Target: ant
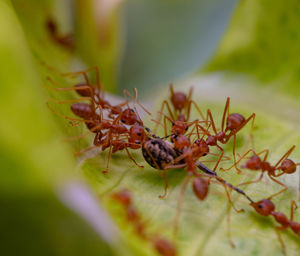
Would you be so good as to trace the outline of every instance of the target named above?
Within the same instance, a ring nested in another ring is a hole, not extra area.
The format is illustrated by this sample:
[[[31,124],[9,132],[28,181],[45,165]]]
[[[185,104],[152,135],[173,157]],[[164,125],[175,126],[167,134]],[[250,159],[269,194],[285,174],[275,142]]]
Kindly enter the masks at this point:
[[[94,148],[102,147],[102,151],[109,147],[109,151],[107,161],[107,168],[102,172],[107,173],[109,166],[109,162],[111,154],[121,150],[125,149],[129,158],[139,167],[143,166],[138,165],[129,152],[127,148],[137,149],[140,148],[145,137],[144,134],[143,122],[139,116],[136,107],[136,103],[140,106],[149,114],[150,114],[142,105],[137,102],[137,89],[135,89],[135,98],[125,89],[124,96],[128,95],[134,99],[134,110],[129,107],[127,98],[124,103],[114,106],[104,99],[104,92],[100,83],[100,77],[98,67],[93,67],[86,70],[73,73],[66,73],[63,75],[83,75],[86,84],[79,84],[69,88],[51,88],[55,90],[60,91],[74,90],[82,97],[78,99],[69,101],[61,101],[57,103],[64,103],[85,100],[89,100],[90,104],[81,102],[72,104],[71,109],[74,114],[82,119],[71,118],[64,116],[65,118],[75,122],[84,122],[86,125],[89,131],[95,133],[93,144],[85,149],[74,154],[77,156]],[[86,73],[92,71],[94,68],[96,71],[96,87],[90,84],[89,80]],[[85,134],[71,138],[69,140],[79,139],[85,136]],[[106,120],[103,116],[103,111],[105,111],[109,111]],[[127,136],[124,139],[120,138],[121,135]],[[132,127],[128,130],[126,126],[130,126]],[[50,79],[49,77],[50,82],[55,83]],[[126,109],[122,108],[127,105]],[[56,112],[49,107],[51,110],[56,113]]]
[[[270,199],[282,193],[287,190],[287,186],[282,183],[275,178],[279,177],[285,174],[291,174],[296,172],[296,168],[300,163],[296,163],[292,160],[288,158],[295,148],[295,144],[282,156],[273,167],[267,160],[269,154],[269,150],[264,150],[258,153],[252,150],[247,151],[236,163],[237,164],[251,152],[253,152],[254,155],[243,164],[241,168],[246,168],[255,171],[261,171],[261,175],[257,180],[245,182],[238,185],[245,185],[260,182],[263,178],[265,171],[270,179],[278,184],[283,187],[283,189],[267,198]],[[259,155],[264,154],[265,154],[263,158],[260,158]]]
[[[286,248],[284,242],[281,237],[280,232],[282,230],[284,230],[290,228],[300,239],[300,223],[293,221],[294,213],[294,212],[297,208],[295,201],[291,201],[291,205],[290,220],[284,213],[280,212],[276,212],[275,210],[275,206],[272,201],[268,199],[264,199],[257,202],[254,202],[250,204],[259,214],[263,216],[267,216],[271,215],[274,217],[275,221],[281,225],[276,227],[275,228],[279,241],[281,245],[283,254],[286,255]]]
[[[160,255],[165,256],[176,256],[177,254],[176,248],[174,244],[169,241],[168,239],[164,238],[160,235],[154,234],[148,234],[146,227],[146,222],[142,220],[141,216],[135,208],[133,204],[133,200],[130,191],[126,189],[120,191],[113,194],[112,198],[120,203],[125,208],[127,221],[133,226],[137,235],[144,240],[151,242],[154,248]]]
[[[191,86],[187,96],[185,93],[181,92],[174,92],[173,84],[171,82],[170,87],[170,91],[171,95],[170,99],[170,103],[166,100],[165,99],[161,105],[161,108],[157,119],[157,123],[154,129],[154,133],[156,133],[158,126],[160,122],[161,118],[164,108],[165,107],[167,108],[169,115],[172,120],[177,121],[185,122],[189,120],[190,116],[191,105],[195,105],[194,106],[201,117],[203,121],[204,119],[205,121],[204,116],[197,104],[191,99],[193,90]],[[185,113],[183,114],[184,109]]]
[[[197,163],[199,158],[205,154],[207,154],[207,151],[201,151],[201,148],[197,148],[197,143],[193,148],[190,139],[183,135],[179,135],[174,137],[174,147],[178,150],[182,152],[182,154],[174,160],[174,162],[165,166],[164,169],[170,169],[181,168],[186,167],[187,177],[182,187],[178,203],[177,212],[175,219],[175,227],[174,232],[176,235],[181,206],[183,199],[184,194],[188,184],[191,178],[194,177],[193,182],[193,191],[197,198],[202,201],[206,198],[211,178],[214,178],[224,186],[228,200],[235,211],[239,213],[245,211],[242,209],[236,209],[232,201],[229,193],[227,189],[228,185],[232,189],[236,190],[239,193],[245,195],[245,193],[227,182],[219,177],[206,174],[201,174],[197,172]],[[173,164],[180,161],[184,160],[183,164]],[[251,202],[254,202],[249,198],[246,194],[246,198]],[[208,177],[209,179],[205,179],[202,177]]]
[[[230,108],[230,98],[228,97],[226,101],[222,118],[221,131],[219,132],[217,131],[213,117],[210,109],[207,110],[207,117],[206,119],[210,124],[213,130],[214,134],[213,136],[208,130],[210,128],[205,129],[199,125],[198,126],[207,136],[205,143],[209,146],[215,146],[222,152],[213,170],[216,170],[224,154],[224,149],[218,145],[218,141],[219,143],[226,144],[233,135],[233,149],[234,165],[238,173],[240,172],[236,165],[236,156],[235,152],[236,140],[236,135],[252,118],[252,128],[254,127],[255,113],[251,114],[247,119],[239,113],[230,113],[229,106]],[[225,119],[226,121],[226,127],[225,124]],[[227,119],[226,117],[227,114]]]
[[[48,17],[48,18],[46,21],[46,27],[49,34],[54,42],[68,50],[72,51],[74,49],[75,45],[74,41],[74,37],[72,34],[62,35],[58,32],[57,25],[53,18],[54,17]]]

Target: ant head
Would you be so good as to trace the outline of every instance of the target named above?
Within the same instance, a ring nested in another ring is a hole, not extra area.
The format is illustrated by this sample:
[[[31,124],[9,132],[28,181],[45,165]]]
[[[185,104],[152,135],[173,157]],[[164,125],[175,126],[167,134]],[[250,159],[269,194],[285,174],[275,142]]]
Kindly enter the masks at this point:
[[[180,111],[185,107],[187,102],[187,98],[185,94],[181,92],[176,92],[171,95],[171,101],[175,109]]]
[[[127,125],[131,125],[135,124],[140,121],[136,114],[134,110],[130,108],[128,108],[124,110],[121,114],[121,122]]]
[[[116,200],[122,204],[126,206],[127,206],[131,205],[132,201],[131,194],[129,190],[125,189],[122,190],[113,194],[112,197],[112,198]]]
[[[227,126],[226,129],[228,130],[232,130],[236,129],[240,126],[245,122],[245,118],[240,114],[236,113],[231,113],[233,114],[228,115],[226,125]]]
[[[185,134],[185,133],[188,129],[188,124],[186,122],[178,121],[179,120],[172,122],[172,134],[178,135],[181,134]]]
[[[275,205],[269,200],[267,199],[263,199],[263,200],[256,202],[251,203],[250,205],[254,207],[254,208],[259,214],[263,216],[267,216],[271,214],[275,209]]]
[[[257,170],[261,169],[262,162],[260,158],[258,157],[260,156],[254,155],[252,157],[245,162],[242,166],[242,168],[247,168],[251,170]]]
[[[143,127],[139,125],[135,125],[131,127],[129,131],[129,135],[132,140],[138,140],[140,142],[144,140],[145,136],[145,134],[144,127]]]
[[[207,143],[202,139],[197,139],[193,144],[193,149],[196,149],[195,153],[198,155],[205,156],[206,156],[208,152],[209,154],[209,147]]]
[[[296,170],[296,164],[290,159],[285,159],[282,163],[280,167],[280,169],[286,173],[290,174],[295,172]]]
[[[185,147],[189,147],[191,145],[190,141],[186,136],[182,135],[177,135],[179,136],[174,136],[173,139],[174,144],[175,148],[179,149],[180,150],[184,149]]]

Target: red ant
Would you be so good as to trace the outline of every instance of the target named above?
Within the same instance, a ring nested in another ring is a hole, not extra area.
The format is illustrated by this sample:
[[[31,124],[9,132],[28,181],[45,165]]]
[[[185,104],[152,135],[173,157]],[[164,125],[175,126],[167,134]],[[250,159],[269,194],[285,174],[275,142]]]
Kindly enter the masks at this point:
[[[219,143],[226,144],[233,135],[233,156],[236,169],[240,174],[240,170],[237,168],[236,163],[235,149],[236,143],[236,135],[238,131],[240,131],[252,118],[252,128],[254,127],[255,113],[251,114],[246,120],[241,114],[237,113],[229,113],[230,98],[228,97],[225,105],[222,120],[221,131],[218,133],[215,124],[211,111],[208,108],[207,113],[207,120],[212,127],[213,131],[215,135],[210,134],[207,129],[205,129],[199,125],[198,126],[207,136],[205,141],[208,146],[216,146],[222,152],[213,170],[216,170],[224,154],[223,148],[218,145],[218,141]],[[226,128],[225,125],[225,118],[226,120]],[[227,119],[226,117],[227,114]]]
[[[276,212],[275,209],[275,205],[268,199],[264,199],[257,202],[254,202],[250,204],[259,214],[263,216],[267,216],[272,215],[277,223],[278,223],[282,226],[276,227],[275,228],[276,232],[282,248],[283,254],[286,255],[286,248],[279,231],[284,230],[290,228],[300,239],[300,223],[294,222],[293,220],[294,214],[294,210],[298,208],[294,200],[291,203],[291,205],[290,220],[284,213],[280,212]]]
[[[237,164],[244,158],[245,158],[248,153],[252,152],[255,154],[251,158],[246,161],[242,166],[242,168],[246,168],[255,171],[261,171],[261,176],[256,180],[242,183],[238,186],[249,184],[256,183],[261,181],[266,171],[271,180],[285,188],[267,198],[270,199],[282,193],[287,190],[287,186],[282,183],[275,178],[279,177],[285,174],[291,174],[296,172],[296,168],[300,163],[296,163],[288,158],[295,148],[295,144],[281,157],[277,163],[273,167],[269,162],[265,161],[268,159],[269,150],[264,150],[258,153],[256,153],[252,150],[247,151],[236,163]],[[265,153],[263,160],[259,156],[259,155]]]
[[[160,109],[156,127],[154,129],[154,133],[156,133],[165,105],[166,106],[170,117],[172,120],[177,121],[185,122],[189,120],[190,116],[191,104],[192,106],[193,104],[197,111],[200,115],[203,121],[204,120],[205,120],[203,115],[200,109],[196,103],[191,99],[192,95],[193,88],[191,87],[189,91],[188,96],[185,93],[181,92],[174,92],[173,84],[170,84],[170,91],[171,95],[170,99],[171,105],[170,107],[170,103],[166,100],[164,100],[162,104]],[[185,110],[185,112],[183,115],[183,110]]]
[[[132,197],[129,191],[124,189],[114,194],[113,193],[112,198],[122,204],[126,211],[127,221],[133,225],[136,233],[139,237],[143,239],[151,242],[154,248],[160,255],[165,256],[177,256],[176,248],[173,243],[157,234],[148,234],[146,227],[146,222],[143,222],[140,215],[133,205]]]
[[[125,149],[129,157],[137,166],[142,167],[136,163],[130,154],[127,148],[138,149],[141,145],[144,139],[144,131],[143,124],[136,110],[136,104],[139,104],[146,112],[150,114],[142,105],[137,102],[137,91],[135,88],[135,98],[128,91],[124,91],[124,95],[128,95],[132,98],[134,98],[134,107],[135,111],[129,107],[127,99],[124,103],[114,106],[104,99],[104,95],[100,80],[99,72],[96,66],[85,71],[63,74],[66,75],[83,75],[85,79],[86,84],[80,84],[70,88],[51,88],[58,91],[75,90],[82,98],[75,100],[57,102],[60,103],[64,103],[85,100],[90,100],[91,104],[83,103],[75,103],[71,105],[71,109],[74,114],[84,119],[79,119],[64,117],[72,121],[83,122],[88,126],[89,131],[95,133],[93,145],[75,154],[78,155],[97,147],[102,147],[102,151],[109,147],[107,166],[105,173],[107,172],[109,165],[109,161],[111,154],[117,151]],[[97,88],[90,84],[86,73],[93,69],[96,69],[97,80]],[[113,120],[103,119],[103,112],[105,109],[109,110],[108,118]],[[129,135],[125,138],[128,142],[121,139],[119,135]],[[125,125],[135,125],[129,131]],[[84,134],[70,139],[79,139],[86,135]],[[121,108],[126,105],[128,106],[125,110]],[[100,114],[95,111],[99,108]],[[53,80],[48,79],[53,83]],[[103,130],[108,130],[104,132]]]
[[[229,193],[227,189],[227,186],[235,190],[239,193],[243,194],[251,202],[253,202],[244,192],[230,184],[218,176],[214,176],[206,174],[199,174],[197,171],[197,163],[199,158],[205,154],[207,154],[207,151],[201,151],[201,148],[197,148],[197,143],[193,148],[190,139],[183,135],[179,135],[174,137],[174,147],[178,150],[182,152],[182,154],[174,160],[174,162],[165,166],[164,169],[170,169],[181,168],[186,167],[187,174],[188,176],[185,181],[182,187],[178,204],[177,212],[175,220],[175,233],[176,235],[181,205],[183,200],[183,195],[190,180],[194,175],[193,186],[193,190],[198,199],[203,200],[206,198],[208,191],[210,180],[203,179],[203,177],[214,178],[218,181],[224,186],[226,193],[228,199],[233,208],[238,212],[243,212],[243,209],[240,210],[236,209],[232,201]],[[182,161],[184,160],[182,164],[174,164]],[[162,197],[165,196],[166,192],[165,193]]]
[[[51,17],[49,17],[46,22],[46,27],[49,34],[54,42],[68,50],[72,51],[73,50],[75,45],[74,42],[74,38],[72,34],[62,35],[58,32],[57,25],[53,18]]]

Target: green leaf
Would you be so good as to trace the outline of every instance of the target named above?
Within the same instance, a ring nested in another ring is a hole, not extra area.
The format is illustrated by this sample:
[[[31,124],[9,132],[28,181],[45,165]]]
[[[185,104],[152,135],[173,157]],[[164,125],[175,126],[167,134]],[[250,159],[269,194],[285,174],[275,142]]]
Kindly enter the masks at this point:
[[[235,250],[231,248],[227,234],[227,213],[228,201],[223,187],[219,184],[211,184],[209,195],[205,202],[200,202],[194,195],[190,183],[184,198],[178,236],[176,240],[180,255],[282,255],[281,248],[275,230],[276,224],[271,217],[265,217],[259,216],[243,197],[239,196],[233,191],[231,194],[238,209],[243,208],[246,212],[240,213],[231,210],[231,226],[232,238],[236,246]],[[197,77],[183,81],[179,81],[175,84],[181,84],[179,90],[184,90],[191,84],[195,85],[193,96],[203,111],[211,108],[219,128],[226,99],[225,95],[231,95],[231,112],[237,112],[242,114],[246,117],[252,113],[256,112],[255,128],[253,132],[254,142],[254,147],[257,152],[266,149],[270,149],[269,161],[273,164],[293,145],[297,145],[300,141],[300,133],[297,121],[297,111],[292,111],[289,106],[297,106],[297,102],[274,96],[274,102],[267,107],[263,99],[268,93],[251,86],[240,88],[238,84],[249,82],[239,79],[228,79],[222,76],[213,75],[209,76]],[[146,220],[150,219],[150,229],[171,239],[177,204],[183,182],[186,177],[186,172],[181,169],[168,171],[169,191],[167,197],[163,200],[158,198],[158,195],[163,194],[164,184],[164,179],[158,175],[157,171],[146,164],[144,169],[137,168],[133,163],[129,162],[125,153],[113,155],[111,161],[111,171],[106,175],[102,174],[100,166],[105,166],[105,154],[101,152],[101,156],[86,160],[83,166],[83,172],[87,179],[100,196],[109,211],[121,224],[123,231],[130,240],[136,238],[130,224],[126,222],[125,213],[113,205],[108,195],[123,188],[129,188],[134,196],[136,206]],[[289,215],[291,200],[297,200],[299,172],[279,178],[288,186],[288,191],[273,199],[277,210]],[[256,201],[260,200],[279,191],[281,187],[266,177],[262,183],[254,184],[242,188]],[[249,180],[253,180],[261,174],[245,170],[239,176],[233,168],[227,172],[218,171],[219,175],[236,185]],[[288,255],[298,255],[300,251],[299,239],[290,229],[281,233],[287,249]],[[239,132],[237,143],[237,152],[242,155],[251,147],[250,138],[251,125],[247,125],[243,131]],[[160,102],[167,97],[168,92],[164,89],[157,98],[157,110]],[[299,162],[300,149],[296,148],[291,157],[295,162]],[[232,141],[225,147],[226,155],[232,157]],[[145,163],[138,151],[134,157],[140,165]],[[221,163],[221,167],[226,168],[232,166],[232,161]],[[289,119],[284,118],[283,114],[289,110]],[[295,220],[299,222],[300,214],[296,211]],[[207,163],[209,167],[213,169],[214,163]],[[197,119],[198,115],[194,110],[193,117]],[[215,156],[204,160],[216,160]],[[219,154],[218,150],[212,151]]]
[[[300,3],[296,0],[291,0],[286,3],[281,1],[258,0],[252,1],[240,1],[239,5],[235,13],[228,29],[214,58],[208,66],[207,70],[211,71],[222,70],[238,73],[243,73],[253,76],[259,80],[261,86],[267,86],[271,84],[273,90],[275,88],[281,93],[287,94],[292,97],[299,97],[298,83],[300,79],[299,72],[299,55],[300,31],[299,33],[300,18],[299,14],[300,8]]]

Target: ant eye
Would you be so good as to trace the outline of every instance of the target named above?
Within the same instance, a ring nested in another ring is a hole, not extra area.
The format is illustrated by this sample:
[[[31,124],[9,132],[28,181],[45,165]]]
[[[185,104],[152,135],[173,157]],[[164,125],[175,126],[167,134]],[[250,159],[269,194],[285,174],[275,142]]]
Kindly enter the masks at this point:
[[[132,112],[134,112],[134,110],[132,109],[129,110]]]
[[[141,144],[141,142],[137,140],[136,142],[135,140],[135,144]]]
[[[139,132],[136,134],[139,136],[141,136],[141,133]]]
[[[185,129],[187,132],[188,128],[188,127],[186,127]]]
[[[176,125],[175,124],[175,122],[172,122],[172,126]]]
[[[120,121],[123,123],[125,123],[125,120],[123,119]]]
[[[262,209],[264,207],[260,204],[259,203],[258,208]]]

